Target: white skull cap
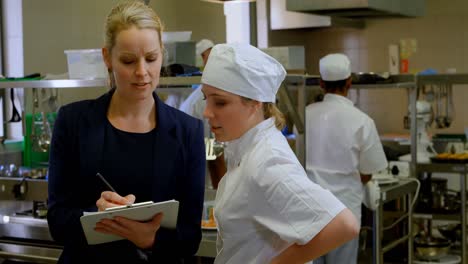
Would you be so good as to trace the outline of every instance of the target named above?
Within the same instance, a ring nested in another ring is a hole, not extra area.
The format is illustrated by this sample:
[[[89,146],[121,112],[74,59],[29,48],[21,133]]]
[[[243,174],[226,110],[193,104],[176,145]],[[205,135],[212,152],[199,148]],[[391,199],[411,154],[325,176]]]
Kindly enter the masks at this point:
[[[216,45],[212,48],[208,62],[204,69],[201,81],[203,83],[231,93],[262,102],[275,102],[277,92],[286,75],[286,71],[280,63],[273,58],[257,48],[247,44],[237,44],[220,44]]]
[[[344,80],[351,76],[351,66],[350,61],[346,55],[338,53],[334,54],[330,54],[320,59],[319,66],[320,75],[322,80],[327,81],[335,81]]]
[[[205,39],[203,39],[198,42],[197,41],[196,48],[196,54],[197,56],[201,56],[202,53],[210,48],[211,48],[215,45],[214,44],[211,40]]]

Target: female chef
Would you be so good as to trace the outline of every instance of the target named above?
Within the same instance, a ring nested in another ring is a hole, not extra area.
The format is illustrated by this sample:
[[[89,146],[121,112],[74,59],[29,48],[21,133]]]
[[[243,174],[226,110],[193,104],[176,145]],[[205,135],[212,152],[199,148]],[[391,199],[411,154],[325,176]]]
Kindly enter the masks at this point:
[[[311,182],[279,129],[283,126],[284,118],[274,104],[277,91],[285,77],[285,70],[278,62],[255,47],[244,44],[220,44],[213,47],[202,77],[203,91],[207,104],[204,115],[209,121],[211,130],[218,141],[226,142],[227,173],[220,181],[215,202],[215,217],[218,227],[217,255],[215,263],[304,263],[320,256],[357,236],[358,226],[356,219],[350,211],[328,191]]]

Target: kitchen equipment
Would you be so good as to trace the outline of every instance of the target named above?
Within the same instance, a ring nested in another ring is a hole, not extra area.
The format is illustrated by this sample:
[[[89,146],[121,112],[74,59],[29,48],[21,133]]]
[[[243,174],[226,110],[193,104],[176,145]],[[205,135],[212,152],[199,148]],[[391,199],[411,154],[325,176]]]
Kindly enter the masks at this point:
[[[454,118],[455,113],[453,101],[453,94],[452,85],[450,84],[446,84],[446,114],[444,118],[444,122],[445,128],[451,127],[450,126]]]
[[[15,100],[14,89],[15,88],[10,88],[10,96],[12,107],[12,115],[10,120],[8,121],[11,122],[19,122],[22,120],[17,108],[19,106],[15,105],[17,104],[17,100]]]
[[[0,258],[6,263],[57,263],[59,257],[62,251],[62,246],[55,242],[50,236],[46,219],[33,217],[32,210],[21,210],[26,208],[20,208],[21,212],[9,214],[1,215],[0,222]],[[2,203],[10,205],[18,203],[18,205],[27,202],[11,201],[2,201]]]
[[[58,109],[59,105],[58,101],[58,97],[59,89],[55,88],[51,88],[49,89],[41,89],[41,94],[42,102],[40,103],[46,103],[49,110],[49,112],[56,112]]]
[[[42,152],[46,152],[50,149],[49,148],[51,142],[51,138],[52,134],[50,125],[44,112],[41,112],[42,124],[42,128],[41,133],[39,136],[38,144]]]
[[[364,72],[361,72],[357,73],[353,73],[352,76],[352,83],[355,84],[369,84],[384,83],[388,83],[393,81],[389,79],[389,75],[388,73],[384,74],[379,74],[372,72],[367,72],[369,73]]]
[[[444,209],[445,207],[445,196],[447,192],[447,179],[439,178],[432,178],[431,181],[431,191],[433,199],[432,200],[432,209],[438,210],[440,209]]]
[[[454,223],[451,224],[439,225],[437,228],[443,237],[451,241],[452,242],[460,241],[461,239],[461,224],[457,223],[453,224]]]
[[[379,17],[398,16],[407,16],[411,17],[424,15],[424,11],[425,1],[418,0],[408,1],[401,0],[393,1],[390,5],[388,1],[382,0],[367,1],[353,0],[342,1],[338,0],[316,0],[312,1],[302,0],[287,0],[287,11],[292,11],[307,12],[322,15],[354,18],[365,17],[369,17],[374,18]]]
[[[366,185],[365,184],[365,189],[363,202],[366,207],[373,211],[377,209],[380,204],[380,197],[381,191],[379,185],[379,183],[373,179],[369,181],[368,181]]]
[[[454,119],[455,115],[455,110],[453,102],[453,90],[451,84],[443,83],[439,83],[435,89],[435,110],[436,108],[435,118],[436,128],[448,128],[451,124]]]
[[[416,260],[412,263],[417,264],[457,264],[461,262],[461,257],[457,255],[447,255],[432,261],[424,260]]]
[[[429,139],[427,132],[427,127],[431,124],[432,120],[432,108],[431,104],[427,101],[423,100],[418,100],[416,103],[416,108],[417,138],[417,161],[422,163],[426,163],[430,162],[430,157],[434,157],[436,153],[432,146],[432,143]],[[400,161],[411,161],[411,154],[407,154],[400,157],[399,158]]]
[[[4,95],[0,94],[0,142],[3,142],[4,132],[3,109],[3,96]]]
[[[398,179],[396,178],[391,174],[389,174],[385,172],[380,172],[372,175],[372,180],[375,181],[376,184],[380,185],[384,185],[393,184],[398,182]]]
[[[214,140],[213,138],[212,138],[205,138],[205,146],[206,160],[212,160],[216,159],[216,155],[215,157],[213,148]]]
[[[206,160],[214,160],[222,154],[224,150],[224,143],[219,142],[217,141],[213,138],[205,138],[205,142]]]
[[[436,260],[448,254],[451,244],[449,240],[442,238],[437,238],[427,235],[417,235],[414,240],[414,245],[416,253],[416,257],[423,260]]]

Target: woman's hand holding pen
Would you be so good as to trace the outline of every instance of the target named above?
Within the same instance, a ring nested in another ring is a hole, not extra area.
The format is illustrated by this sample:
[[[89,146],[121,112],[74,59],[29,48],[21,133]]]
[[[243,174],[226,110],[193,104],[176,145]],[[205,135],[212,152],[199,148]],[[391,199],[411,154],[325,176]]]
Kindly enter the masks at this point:
[[[97,200],[96,205],[98,209],[98,211],[103,211],[107,208],[118,206],[133,204],[135,200],[136,199],[134,195],[130,194],[124,197],[123,197],[119,195],[115,192],[107,191],[105,191],[101,193],[101,197]]]
[[[156,233],[160,226],[163,215],[164,214],[160,213],[154,216],[150,221],[142,222],[132,220],[122,217],[116,217],[112,219],[103,219],[96,224],[95,230],[99,232],[118,235],[125,238],[133,243],[140,248],[145,249],[151,248],[153,246]],[[123,197],[112,191],[103,191],[100,198],[96,203],[99,211],[103,211],[107,208],[124,205],[133,204],[135,201],[135,196],[131,194]]]

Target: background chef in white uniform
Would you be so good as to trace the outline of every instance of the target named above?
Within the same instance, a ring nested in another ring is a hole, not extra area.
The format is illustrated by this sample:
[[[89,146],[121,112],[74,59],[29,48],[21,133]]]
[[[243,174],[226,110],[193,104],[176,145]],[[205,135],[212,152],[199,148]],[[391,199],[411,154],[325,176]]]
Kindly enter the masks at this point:
[[[217,140],[226,142],[225,155],[227,156],[228,170],[219,185],[216,197],[214,213],[218,228],[217,255],[215,262],[220,264],[271,263],[304,263],[320,256],[358,235],[358,223],[350,211],[328,191],[311,182],[279,129],[284,126],[284,118],[274,104],[277,91],[286,74],[285,70],[276,60],[254,47],[246,44],[220,44],[213,47],[211,54],[202,76],[202,89],[207,103],[204,115],[208,118],[212,130]]]
[[[206,103],[203,99],[203,94],[200,89],[201,84],[195,88],[187,99],[180,105],[179,109],[184,112],[194,117],[204,120],[203,113]],[[201,57],[203,62],[203,66],[205,66],[207,62],[212,48],[214,44],[211,40],[203,39],[196,43],[196,55]],[[205,124],[205,137],[209,137],[210,133],[209,129],[208,122],[204,122]]]
[[[364,193],[364,186],[371,178],[373,174],[387,167],[387,161],[373,120],[363,112],[353,106],[353,102],[346,97],[351,86],[351,68],[349,59],[344,54],[329,54],[321,59],[319,65],[321,78],[320,85],[325,91],[324,101],[311,104],[306,107],[306,169],[310,179],[331,192],[352,211],[360,224],[361,214],[361,205]],[[339,264],[343,263],[350,264],[357,262],[358,246],[358,237],[317,260],[313,264]]]
[[[210,128],[208,122],[208,120],[203,117],[203,112],[205,108],[206,104],[203,94],[200,89],[201,85],[198,85],[181,105],[179,108],[182,111],[194,117],[202,120],[204,124],[204,133],[205,137],[210,137]],[[210,181],[213,189],[217,189],[220,180],[226,172],[226,167],[223,153],[214,160],[207,161],[208,171],[210,177]],[[212,48],[214,44],[211,40],[203,39],[196,43],[196,54],[201,57],[203,62],[203,66],[205,66],[207,62]]]

